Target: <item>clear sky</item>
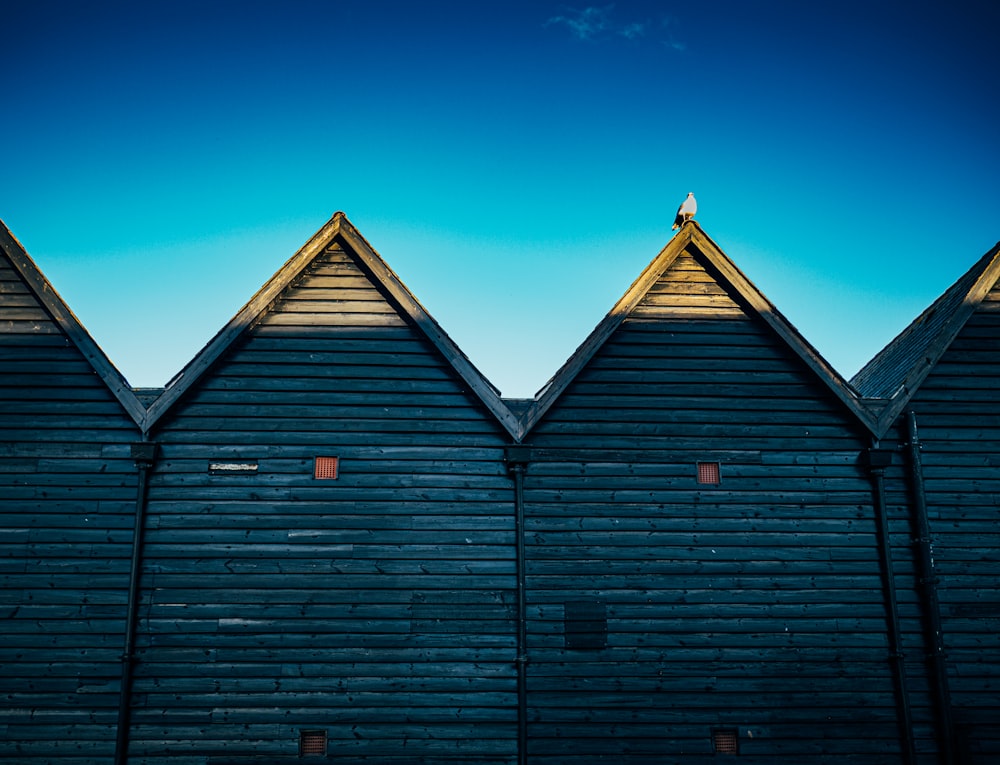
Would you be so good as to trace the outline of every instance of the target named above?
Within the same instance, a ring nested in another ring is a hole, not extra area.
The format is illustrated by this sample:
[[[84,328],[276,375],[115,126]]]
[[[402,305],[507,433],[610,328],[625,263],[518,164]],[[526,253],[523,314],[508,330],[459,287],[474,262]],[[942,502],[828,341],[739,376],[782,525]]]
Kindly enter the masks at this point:
[[[164,385],[334,212],[342,209],[482,372],[508,396],[532,396],[559,367],[670,238],[673,214],[688,190],[696,193],[702,227],[840,373],[850,376],[1000,238],[1000,1],[722,0],[594,3],[513,0],[445,2],[334,1],[0,2],[2,89],[0,215],[115,364],[137,386]]]

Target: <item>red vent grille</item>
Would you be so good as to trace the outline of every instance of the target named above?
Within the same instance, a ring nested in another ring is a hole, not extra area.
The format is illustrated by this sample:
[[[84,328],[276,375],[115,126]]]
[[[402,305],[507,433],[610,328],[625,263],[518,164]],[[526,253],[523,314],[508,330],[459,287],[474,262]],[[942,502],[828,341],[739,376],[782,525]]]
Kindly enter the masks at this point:
[[[703,484],[720,484],[720,466],[718,462],[697,462],[698,483]]]
[[[314,478],[319,479],[323,479],[334,480],[338,478],[339,468],[339,457],[318,457],[315,458],[314,473]]]
[[[722,754],[738,754],[738,738],[736,730],[717,730],[712,733],[712,739],[714,752]]]
[[[327,732],[324,730],[304,730],[300,732],[300,756],[325,756],[327,752]]]

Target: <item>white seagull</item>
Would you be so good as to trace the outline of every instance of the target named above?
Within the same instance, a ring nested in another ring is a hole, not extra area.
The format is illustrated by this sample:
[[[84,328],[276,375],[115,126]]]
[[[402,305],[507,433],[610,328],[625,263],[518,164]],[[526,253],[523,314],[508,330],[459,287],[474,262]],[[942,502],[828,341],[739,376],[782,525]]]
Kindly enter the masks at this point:
[[[676,230],[685,222],[693,218],[697,211],[697,202],[692,192],[689,192],[686,198],[679,207],[671,230]]]

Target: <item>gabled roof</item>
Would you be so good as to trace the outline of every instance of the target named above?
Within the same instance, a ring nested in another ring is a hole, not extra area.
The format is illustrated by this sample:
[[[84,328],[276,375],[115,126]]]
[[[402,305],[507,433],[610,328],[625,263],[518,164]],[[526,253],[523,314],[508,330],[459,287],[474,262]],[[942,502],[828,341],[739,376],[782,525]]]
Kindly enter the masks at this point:
[[[522,417],[519,438],[525,437],[589,362],[684,250],[694,250],[703,255],[721,275],[725,281],[774,331],[832,393],[870,430],[874,428],[875,415],[862,405],[857,395],[847,383],[799,333],[791,324],[705,233],[696,221],[685,222],[680,230],[642,273],[578,349],[538,394],[533,405]]]
[[[25,284],[67,338],[74,344],[135,423],[140,426],[146,412],[145,408],[138,400],[127,382],[58,294],[20,243],[0,220],[0,246]]]
[[[440,352],[474,393],[512,436],[517,432],[517,420],[501,400],[499,393],[474,366],[352,224],[342,212],[337,212],[307,243],[284,264],[174,379],[149,408],[143,427],[148,433],[184,394],[196,385],[245,332],[259,321],[285,289],[289,287],[304,270],[335,241],[360,260],[378,283],[394,300],[400,309]]]
[[[1000,243],[998,243],[857,373],[850,382],[863,397],[882,400],[878,419],[876,436],[881,437],[887,431],[985,297],[1000,278]]]

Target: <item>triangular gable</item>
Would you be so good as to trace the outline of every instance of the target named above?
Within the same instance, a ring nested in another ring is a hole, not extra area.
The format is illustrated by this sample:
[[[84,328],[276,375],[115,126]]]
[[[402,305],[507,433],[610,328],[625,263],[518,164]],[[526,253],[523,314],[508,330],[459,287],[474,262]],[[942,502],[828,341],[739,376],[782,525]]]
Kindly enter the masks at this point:
[[[885,434],[984,299],[1000,278],[1000,243],[998,243],[857,373],[850,382],[862,396],[880,402],[876,435],[880,437]]]
[[[336,241],[362,262],[373,278],[391,297],[401,311],[425,336],[512,437],[517,431],[517,421],[502,401],[498,392],[475,367],[423,307],[397,276],[353,226],[342,212],[337,212],[250,300],[179,374],[150,407],[143,428],[148,433],[184,394],[196,384],[248,329],[257,324],[279,297],[313,261]]]
[[[871,431],[874,427],[875,416],[862,406],[857,396],[846,382],[798,332],[704,232],[696,222],[690,220],[672,239],[636,280],[585,341],[539,393],[533,405],[522,418],[519,438],[524,438],[539,421],[623,322],[636,308],[657,282],[685,250],[695,250],[707,259],[727,283],[773,330],[851,412]]]
[[[0,220],[0,247],[27,288],[60,330],[77,348],[136,424],[141,425],[146,412],[125,379],[115,367],[48,281],[20,243]]]

